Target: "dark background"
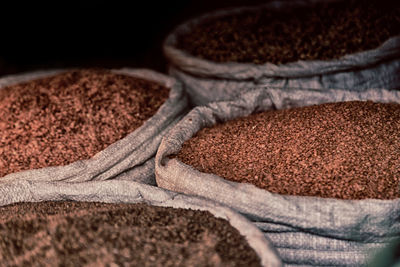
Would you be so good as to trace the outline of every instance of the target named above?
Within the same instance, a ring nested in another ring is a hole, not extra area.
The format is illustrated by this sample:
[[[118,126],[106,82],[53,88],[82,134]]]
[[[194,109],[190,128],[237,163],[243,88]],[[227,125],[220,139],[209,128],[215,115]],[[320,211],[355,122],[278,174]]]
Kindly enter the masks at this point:
[[[46,4],[15,2],[8,6],[0,6],[0,76],[16,73],[40,69],[71,67],[103,67],[108,68],[131,67],[148,68],[162,72],[166,72],[166,62],[162,52],[162,43],[166,36],[179,24],[186,20],[212,10],[234,6],[255,4],[266,1],[256,0],[220,0],[182,1],[132,1],[128,3],[124,1],[111,1],[107,2],[85,1],[78,3],[71,1],[56,1],[52,4]]]

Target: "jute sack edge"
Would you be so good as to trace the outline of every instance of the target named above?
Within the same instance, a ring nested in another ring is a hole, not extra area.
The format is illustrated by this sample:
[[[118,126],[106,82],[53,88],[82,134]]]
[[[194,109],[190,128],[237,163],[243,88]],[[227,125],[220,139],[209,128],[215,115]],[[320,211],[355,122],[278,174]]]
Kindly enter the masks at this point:
[[[64,166],[47,167],[43,168],[12,173],[0,178],[0,183],[9,180],[19,179],[34,180],[49,180],[80,181],[113,179],[127,171],[134,173],[136,167],[140,169],[140,179],[142,182],[155,184],[154,177],[154,156],[162,137],[185,113],[188,105],[186,95],[180,82],[173,78],[151,70],[145,69],[138,69],[125,68],[110,70],[113,72],[150,80],[170,88],[169,98],[161,106],[156,113],[139,127],[124,138],[117,141],[87,160],[79,160]],[[39,71],[7,76],[0,79],[0,89],[5,86],[53,75],[71,69],[56,69],[58,70]],[[129,175],[129,177],[134,179],[134,175]]]
[[[400,60],[394,60],[366,69],[310,77],[294,78],[286,78],[274,77],[257,80],[246,79],[240,80],[211,78],[196,76],[178,69],[177,67],[169,66],[169,74],[182,82],[192,105],[197,106],[204,105],[210,102],[226,100],[232,100],[238,95],[249,89],[260,88],[267,86],[276,88],[287,89],[315,89],[322,90],[339,88],[356,91],[360,91],[373,88],[400,89],[400,76],[395,74],[400,71]]]
[[[326,60],[302,60],[280,65],[269,63],[259,65],[251,63],[239,63],[231,62],[219,63],[197,57],[186,52],[176,47],[178,36],[187,33],[195,26],[205,21],[227,15],[232,14],[237,14],[246,11],[254,11],[263,8],[274,10],[279,10],[288,9],[301,6],[308,6],[323,2],[323,0],[298,0],[294,1],[273,1],[269,3],[257,6],[249,7],[240,7],[224,10],[219,10],[205,14],[182,23],[171,32],[164,41],[163,48],[164,54],[171,63],[179,69],[185,72],[200,76],[213,77],[224,79],[248,79],[257,80],[268,77],[297,78],[331,73],[349,70],[365,68],[379,63],[386,60],[400,59],[400,36],[391,37],[377,48],[356,53],[348,54],[338,59]],[[330,2],[336,2],[339,0],[330,0]]]
[[[249,184],[244,184],[228,181],[216,175],[200,172],[176,159],[170,159],[169,156],[178,153],[184,141],[188,140],[200,129],[211,125],[255,112],[270,109],[278,109],[333,102],[356,100],[369,100],[383,102],[395,102],[400,103],[400,92],[381,89],[372,89],[361,92],[353,92],[345,90],[283,90],[270,88],[251,90],[234,101],[216,102],[208,105],[195,108],[176,125],[163,139],[156,155],[155,167],[157,184],[161,187],[175,191],[205,197],[226,205],[236,210],[257,222],[270,222],[279,225],[287,225],[305,232],[346,240],[369,242],[382,242],[383,238],[395,235],[400,235],[400,199],[388,200],[367,199],[363,200],[344,200],[327,198],[292,196],[288,196],[272,193]]]
[[[70,183],[55,181],[40,181],[14,180],[0,185],[0,206],[3,206],[20,202],[62,201],[70,200],[77,201],[113,203],[145,203],[150,205],[168,207],[199,210],[208,211],[216,217],[225,219],[245,237],[249,244],[255,251],[260,259],[262,266],[269,267],[274,267],[283,266],[275,250],[259,229],[239,214],[228,208],[217,204],[208,200],[176,193],[149,185],[138,183],[134,181],[111,180],[105,181],[92,181],[77,183]]]

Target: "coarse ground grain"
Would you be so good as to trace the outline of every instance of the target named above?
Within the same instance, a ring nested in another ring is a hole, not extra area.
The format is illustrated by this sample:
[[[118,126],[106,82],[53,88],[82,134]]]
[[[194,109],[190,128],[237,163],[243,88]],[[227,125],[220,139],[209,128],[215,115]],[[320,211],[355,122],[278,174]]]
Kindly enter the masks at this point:
[[[208,128],[203,128],[194,136],[185,142],[178,154],[173,156],[202,172],[216,174],[228,180],[253,184],[260,188],[276,193],[287,195],[314,196],[329,198],[350,199],[394,199],[400,197],[400,105],[393,103],[375,103],[371,101],[351,101],[324,104],[281,110],[271,110],[236,119]]]
[[[399,1],[371,1],[355,0],[336,3],[322,3],[313,8],[299,8],[282,12],[271,11],[264,9],[227,16],[216,19],[210,19],[196,26],[189,32],[178,37],[177,47],[195,56],[216,62],[236,62],[262,64],[268,62],[276,64],[282,64],[299,60],[325,60],[336,59],[348,54],[376,48],[390,37],[400,34],[400,6]]]
[[[0,207],[0,259],[3,266],[164,266],[260,266],[259,258],[255,252],[248,244],[243,236],[225,220],[215,217],[207,211],[200,211],[151,206],[146,204],[114,204],[79,202],[42,202],[40,203],[21,203]]]
[[[51,166],[66,165],[75,161],[90,158],[111,144],[121,139],[139,127],[156,112],[169,96],[169,89],[154,82],[138,78],[113,73],[108,70],[98,69],[83,69],[70,71],[53,76],[10,86],[0,89],[0,177],[14,172]]]

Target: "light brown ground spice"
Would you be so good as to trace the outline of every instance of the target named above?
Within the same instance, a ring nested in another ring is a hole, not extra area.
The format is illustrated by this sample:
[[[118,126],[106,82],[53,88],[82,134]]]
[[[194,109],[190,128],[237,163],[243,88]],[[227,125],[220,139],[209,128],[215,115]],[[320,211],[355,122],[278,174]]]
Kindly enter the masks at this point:
[[[376,48],[392,36],[400,35],[400,6],[399,1],[371,0],[354,0],[327,4],[322,2],[314,8],[298,8],[281,12],[259,9],[254,12],[246,12],[208,20],[196,26],[189,32],[178,37],[177,47],[195,56],[216,62],[234,62],[262,64],[268,62],[276,64],[281,64],[303,60],[328,60],[340,58],[345,55]]]
[[[158,207],[145,204],[116,204],[73,202],[43,202],[41,203],[20,203],[0,208],[0,262],[6,266],[161,266],[261,266],[259,258],[255,252],[248,244],[243,236],[225,220],[214,217],[211,213],[204,211]]]
[[[400,197],[400,105],[392,103],[388,104],[358,101],[331,103],[284,110],[267,111],[236,119],[201,130],[193,137],[184,143],[177,157],[183,162],[194,167],[202,172],[213,173],[232,181],[250,183],[271,192],[288,195],[313,196],[344,199],[394,199]]]
[[[75,161],[90,158],[111,144],[121,139],[139,127],[158,110],[168,97],[169,89],[151,81],[113,73],[107,70],[95,69],[86,69],[67,72],[53,76],[10,86],[0,89],[0,177],[14,172],[51,166],[66,165]]]

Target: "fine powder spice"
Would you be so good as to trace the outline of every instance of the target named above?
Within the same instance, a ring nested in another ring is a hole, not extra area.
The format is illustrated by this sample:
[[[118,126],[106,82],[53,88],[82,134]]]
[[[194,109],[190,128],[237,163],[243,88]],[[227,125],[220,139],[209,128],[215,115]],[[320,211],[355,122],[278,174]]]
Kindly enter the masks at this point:
[[[262,64],[268,62],[276,64],[282,64],[299,60],[327,60],[336,59],[348,54],[354,53],[376,48],[391,37],[400,34],[400,5],[398,1],[373,1],[354,0],[335,3],[321,3],[312,8],[299,7],[292,10],[275,11],[263,9],[251,12],[250,11],[207,20],[193,27],[191,31],[178,37],[177,47],[195,56],[216,62],[233,62]]]
[[[202,211],[151,206],[147,204],[114,204],[64,201],[57,202],[21,203],[0,207],[0,262],[8,266],[161,266],[261,266],[259,258],[255,252],[248,244],[244,237],[224,219],[217,218],[207,211]]]
[[[24,170],[53,166],[66,165],[75,161],[88,159],[141,126],[145,121],[153,115],[169,96],[169,89],[154,82],[101,69],[83,69],[66,72],[56,75],[2,88],[0,92],[0,176]]]
[[[394,199],[400,197],[400,105],[395,103],[375,103],[371,101],[351,101],[345,102],[331,103],[280,110],[270,110],[235,119],[209,128],[203,128],[190,139],[185,142],[178,154],[173,156],[202,172],[215,174],[232,181],[253,184],[258,187],[276,193],[287,195],[312,196],[343,199]]]

